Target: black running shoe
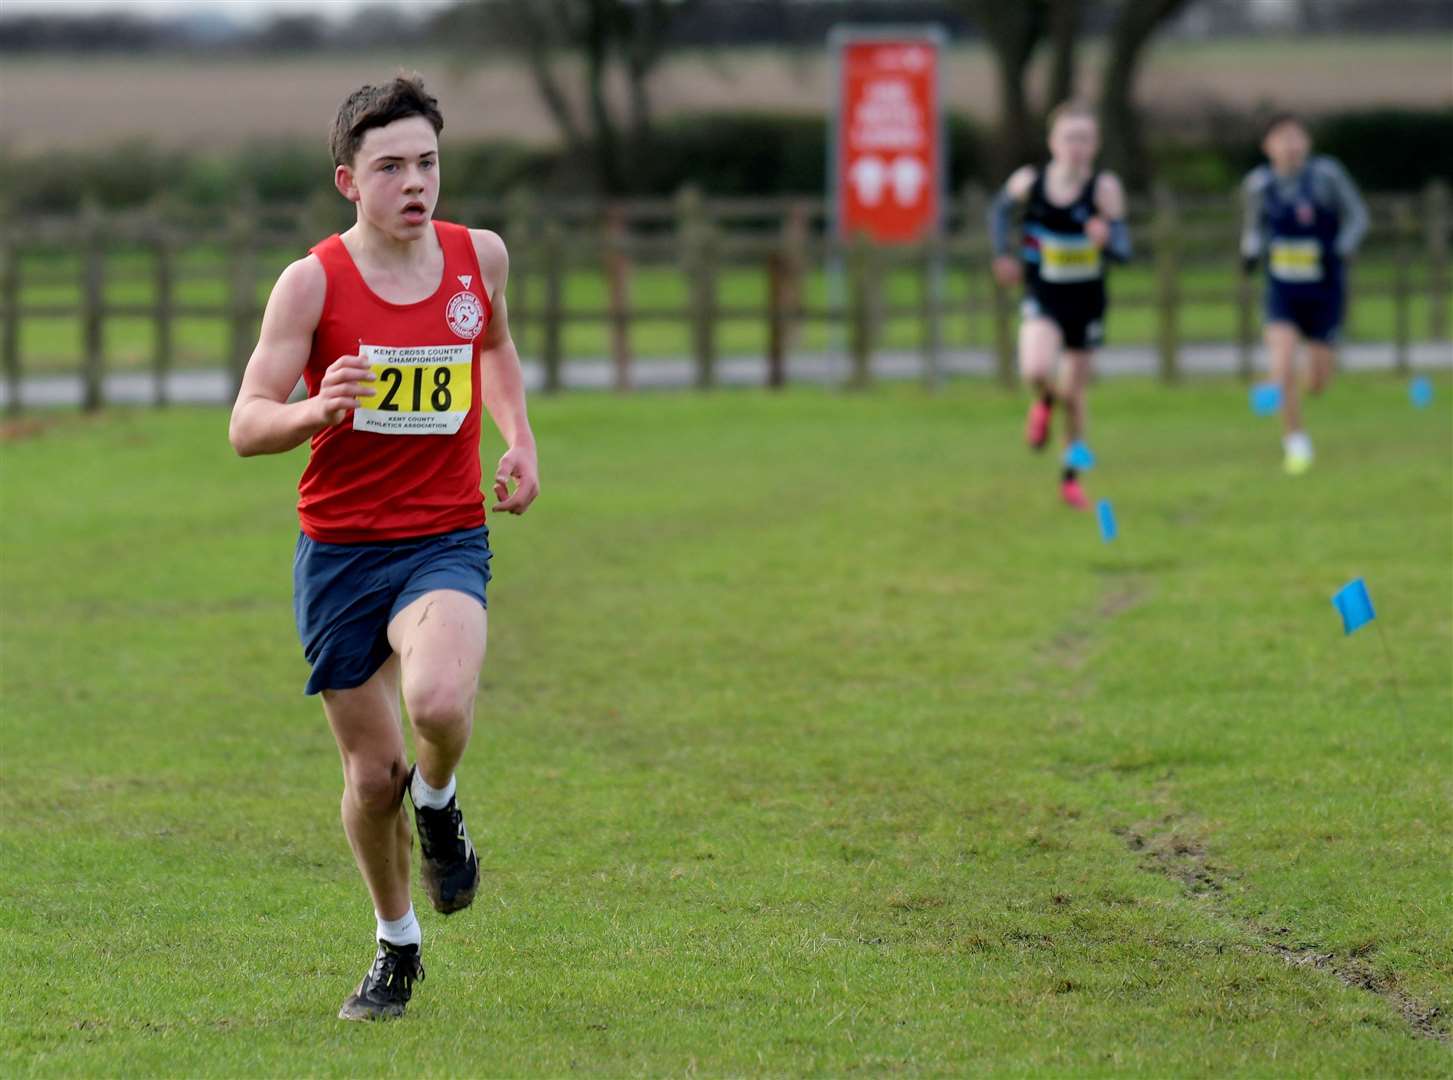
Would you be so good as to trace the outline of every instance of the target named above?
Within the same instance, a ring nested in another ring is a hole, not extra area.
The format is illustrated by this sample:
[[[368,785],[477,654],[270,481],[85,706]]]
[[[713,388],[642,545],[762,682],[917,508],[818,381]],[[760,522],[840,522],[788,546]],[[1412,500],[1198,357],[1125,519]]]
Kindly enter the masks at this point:
[[[369,1021],[401,1017],[411,996],[414,982],[425,979],[419,947],[415,945],[400,946],[380,940],[376,956],[370,969],[355,992],[343,1004],[338,1015],[340,1019]]]
[[[480,877],[478,859],[464,823],[456,799],[451,797],[449,803],[439,810],[415,805],[415,819],[422,855],[421,880],[433,907],[440,913],[448,914],[464,909],[472,903]],[[408,775],[410,792],[414,770]]]

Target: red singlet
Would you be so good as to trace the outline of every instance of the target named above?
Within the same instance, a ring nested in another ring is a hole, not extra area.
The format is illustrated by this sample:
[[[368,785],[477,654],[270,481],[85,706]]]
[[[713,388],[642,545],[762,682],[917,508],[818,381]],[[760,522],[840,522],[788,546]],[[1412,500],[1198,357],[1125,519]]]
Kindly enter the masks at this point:
[[[468,228],[436,220],[433,225],[444,254],[444,273],[434,296],[412,304],[394,304],[372,293],[338,234],[311,248],[326,272],[326,299],[303,377],[310,397],[316,395],[326,369],[340,356],[359,353],[375,369],[374,391],[352,414],[312,436],[310,459],[299,483],[299,515],[303,533],[326,544],[380,541],[431,535],[483,525],[485,517],[479,452],[482,396],[479,342],[493,312]]]

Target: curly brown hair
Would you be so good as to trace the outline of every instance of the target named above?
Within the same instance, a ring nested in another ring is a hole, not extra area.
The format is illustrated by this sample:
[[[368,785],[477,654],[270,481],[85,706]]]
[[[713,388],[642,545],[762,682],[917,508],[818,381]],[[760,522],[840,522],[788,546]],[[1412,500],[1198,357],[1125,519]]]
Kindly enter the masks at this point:
[[[349,94],[340,106],[333,125],[330,142],[335,165],[352,165],[367,131],[412,116],[422,116],[430,122],[437,134],[443,130],[443,119],[436,99],[425,88],[422,77],[416,73],[400,72],[392,81],[379,85],[364,85]]]

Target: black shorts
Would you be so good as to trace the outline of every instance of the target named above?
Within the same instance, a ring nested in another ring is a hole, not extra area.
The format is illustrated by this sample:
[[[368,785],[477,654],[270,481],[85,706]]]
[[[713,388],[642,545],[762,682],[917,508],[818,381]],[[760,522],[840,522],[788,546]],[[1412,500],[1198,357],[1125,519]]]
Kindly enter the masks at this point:
[[[1091,350],[1099,348],[1104,344],[1104,319],[1106,308],[1106,297],[1103,286],[1087,287],[1064,287],[1056,288],[1041,286],[1027,291],[1021,307],[1021,316],[1026,319],[1040,317],[1050,319],[1060,328],[1065,348],[1075,350]]]

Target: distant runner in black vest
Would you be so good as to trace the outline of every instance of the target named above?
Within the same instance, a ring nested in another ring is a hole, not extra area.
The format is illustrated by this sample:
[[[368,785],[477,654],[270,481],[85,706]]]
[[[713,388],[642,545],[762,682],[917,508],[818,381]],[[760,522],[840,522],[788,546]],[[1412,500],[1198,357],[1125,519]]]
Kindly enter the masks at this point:
[[[1031,448],[1041,451],[1049,441],[1054,404],[1062,401],[1066,414],[1066,445],[1082,442],[1085,432],[1085,397],[1093,351],[1103,344],[1106,303],[1104,259],[1128,260],[1131,246],[1125,222],[1126,204],[1123,186],[1113,173],[1094,170],[1099,144],[1098,123],[1092,111],[1076,103],[1064,103],[1051,112],[1049,127],[1050,162],[1045,167],[1023,166],[1012,174],[990,208],[989,224],[996,279],[1006,287],[1025,282],[1019,345],[1020,372],[1035,394],[1026,421],[1026,439]],[[1062,501],[1077,510],[1088,506],[1073,458],[1067,454],[1061,479]],[[1022,239],[1018,257],[1009,250],[1014,207],[1022,207]],[[1067,365],[1057,390],[1054,379],[1056,362],[1062,351]]]
[[[1310,156],[1311,140],[1303,123],[1291,113],[1275,116],[1265,130],[1262,147],[1270,163],[1253,170],[1243,183],[1244,217],[1241,251],[1248,273],[1265,259],[1267,274],[1265,339],[1273,381],[1280,385],[1285,468],[1292,476],[1305,472],[1313,462],[1312,444],[1303,427],[1296,364],[1297,346],[1305,340],[1309,368],[1306,388],[1315,395],[1329,385],[1345,306],[1345,260],[1355,252],[1367,229],[1367,210],[1354,184],[1340,163],[1328,156]]]

